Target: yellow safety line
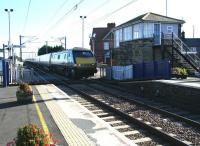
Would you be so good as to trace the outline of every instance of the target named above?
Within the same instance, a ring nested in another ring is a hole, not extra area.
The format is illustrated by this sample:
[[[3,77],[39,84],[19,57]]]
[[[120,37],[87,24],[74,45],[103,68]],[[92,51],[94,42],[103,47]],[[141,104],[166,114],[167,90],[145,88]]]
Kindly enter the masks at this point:
[[[43,129],[46,135],[47,134],[49,137],[50,135],[50,134],[47,124],[41,111],[38,104],[36,102],[36,98],[33,94],[33,101],[34,101],[38,116],[41,123]],[[50,142],[52,142],[52,138],[50,136]]]

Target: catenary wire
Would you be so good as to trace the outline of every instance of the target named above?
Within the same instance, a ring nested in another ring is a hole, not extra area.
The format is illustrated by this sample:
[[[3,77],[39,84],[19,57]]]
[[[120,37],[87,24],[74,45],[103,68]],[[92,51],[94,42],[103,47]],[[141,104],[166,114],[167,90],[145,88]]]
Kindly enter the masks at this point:
[[[27,12],[25,19],[25,21],[22,33],[24,33],[24,31],[25,31],[28,19],[29,13],[31,2],[31,0],[29,0],[29,2]]]
[[[42,34],[46,34],[51,30],[57,25],[65,18],[70,15],[73,11],[76,11],[79,5],[84,1],[86,0],[81,0],[76,4],[68,11],[60,18],[50,27],[45,31],[46,32]]]
[[[105,15],[100,17],[101,18],[97,18],[97,19],[92,22],[94,23],[90,23],[91,25],[87,27],[89,28],[93,26],[93,25],[98,23],[102,21],[103,20],[104,20],[114,14],[128,6],[137,1],[138,0],[131,0],[131,1],[120,7],[113,11],[106,14]]]

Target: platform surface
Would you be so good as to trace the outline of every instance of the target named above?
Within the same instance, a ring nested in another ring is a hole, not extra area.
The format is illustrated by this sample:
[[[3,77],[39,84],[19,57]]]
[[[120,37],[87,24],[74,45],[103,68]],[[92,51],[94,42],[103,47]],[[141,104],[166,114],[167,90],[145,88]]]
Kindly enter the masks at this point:
[[[171,84],[185,86],[196,88],[199,88],[200,90],[200,78],[189,77],[186,79],[178,79],[164,80],[157,80],[154,82],[159,82]]]
[[[30,123],[35,124],[36,124],[41,128],[42,128],[42,124],[38,116],[38,113],[36,109],[36,105],[39,107],[45,120],[49,130],[59,142],[59,146],[66,146],[67,144],[64,138],[57,127],[48,110],[44,103],[41,99],[40,96],[33,86],[34,93],[35,99],[36,97],[36,102],[26,104],[28,103],[21,104],[17,102],[16,93],[18,87],[16,86],[11,86],[13,87],[1,88],[0,89],[0,146],[6,146],[8,143],[13,141],[13,139],[17,137],[17,132],[18,128]]]
[[[87,109],[74,100],[68,95],[59,89],[55,86],[51,84],[47,85],[39,85],[36,87],[39,92],[39,93],[45,102],[51,114],[58,126],[66,140],[69,145],[86,145],[109,146],[130,146],[130,145],[134,146],[137,144],[135,144],[130,140],[121,134],[101,119],[99,118]]]

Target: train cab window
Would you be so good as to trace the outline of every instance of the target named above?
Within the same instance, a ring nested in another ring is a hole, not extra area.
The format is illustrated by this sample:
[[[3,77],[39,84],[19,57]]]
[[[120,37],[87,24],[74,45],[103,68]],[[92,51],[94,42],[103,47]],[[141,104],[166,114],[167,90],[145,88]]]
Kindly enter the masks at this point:
[[[74,56],[77,57],[93,57],[93,55],[91,51],[74,51]]]
[[[58,61],[60,59],[60,55],[58,55]]]

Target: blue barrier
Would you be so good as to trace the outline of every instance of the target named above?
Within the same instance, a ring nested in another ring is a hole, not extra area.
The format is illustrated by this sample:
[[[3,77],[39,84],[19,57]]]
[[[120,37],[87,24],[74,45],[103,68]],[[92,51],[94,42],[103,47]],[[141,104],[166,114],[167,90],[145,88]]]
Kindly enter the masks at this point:
[[[171,75],[170,71],[171,69],[170,62],[167,60],[158,60],[160,61],[156,61],[154,62],[155,70],[155,76],[158,77],[162,78],[169,79]]]
[[[112,78],[112,68],[111,67],[107,67],[106,70],[106,79],[107,79],[111,80]]]
[[[9,62],[6,60],[2,60],[3,76],[3,87],[7,87],[9,84]]]
[[[144,71],[143,72],[144,68],[143,63],[139,63],[141,64],[133,64],[133,78],[136,79],[142,79],[144,74],[143,75]]]
[[[143,63],[144,65],[143,64],[144,68],[144,72],[143,75],[144,73],[144,78],[154,78],[155,76],[154,64],[153,60],[152,62],[145,62]]]
[[[171,78],[171,66],[169,60],[158,60],[156,61],[146,62],[135,64],[133,64],[133,71],[132,73],[133,79],[147,79],[149,78],[154,79],[158,78],[169,79]],[[107,68],[106,69],[106,78],[108,79],[112,79],[115,72],[116,71],[111,69],[113,68],[109,67]],[[111,72],[113,71],[114,73]]]

